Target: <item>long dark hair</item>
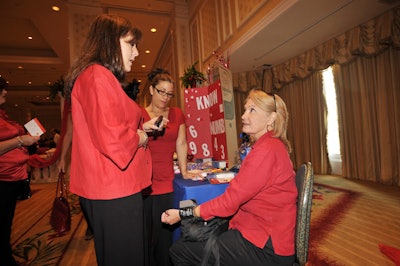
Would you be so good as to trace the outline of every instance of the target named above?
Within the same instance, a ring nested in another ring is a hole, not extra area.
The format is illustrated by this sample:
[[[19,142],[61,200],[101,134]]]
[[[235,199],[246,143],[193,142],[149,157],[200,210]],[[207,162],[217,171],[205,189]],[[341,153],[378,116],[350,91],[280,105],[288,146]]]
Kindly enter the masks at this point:
[[[91,26],[87,37],[82,49],[81,54],[71,67],[69,72],[66,77],[64,90],[66,99],[70,99],[73,87],[76,80],[80,73],[90,65],[96,63],[102,65],[111,71],[121,84],[125,83],[126,74],[124,70],[120,44],[120,38],[131,34],[133,37],[132,44],[136,44],[141,38],[141,31],[133,26],[128,19],[119,16],[104,14],[97,17]]]

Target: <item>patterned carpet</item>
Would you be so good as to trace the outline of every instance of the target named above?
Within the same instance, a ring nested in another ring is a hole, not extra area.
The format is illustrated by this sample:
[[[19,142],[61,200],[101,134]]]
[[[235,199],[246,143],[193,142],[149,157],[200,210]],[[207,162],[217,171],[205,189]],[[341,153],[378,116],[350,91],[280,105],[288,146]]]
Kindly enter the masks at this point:
[[[322,240],[327,237],[328,234],[351,206],[355,199],[359,196],[359,192],[354,192],[350,190],[343,189],[325,185],[314,183],[313,192],[313,201],[311,217],[309,247],[308,265],[316,265],[320,266],[325,265],[336,265],[335,261],[331,261],[318,250],[318,243]]]
[[[26,227],[25,231],[20,232],[19,237],[17,231],[13,235],[12,239],[14,258],[22,265],[36,265],[40,266],[51,265],[58,265],[62,258],[70,242],[73,238],[76,230],[83,219],[77,195],[71,194],[69,196],[69,200],[71,212],[71,230],[67,233],[61,236],[57,236],[49,223],[52,201],[49,205],[48,199],[43,205],[39,204],[38,206],[34,205],[21,208],[21,205],[25,205],[33,202],[35,198],[40,198],[40,193],[44,191],[38,190],[33,190],[33,197],[28,200],[18,202],[17,207],[17,212],[25,212],[25,217],[19,213],[19,217],[16,217],[14,223],[15,225],[20,223],[22,218],[29,224],[27,217],[33,215],[28,213],[33,209],[37,209],[34,212],[36,219],[29,218],[31,225]]]
[[[308,266],[333,265],[393,265],[388,258],[379,251],[378,243],[384,243],[398,248],[397,242],[399,234],[400,222],[398,218],[399,210],[399,188],[383,186],[372,186],[332,177],[323,180],[317,178],[314,185],[309,247]],[[95,265],[93,241],[84,241],[86,225],[79,206],[78,199],[74,194],[69,197],[71,207],[72,219],[71,231],[66,235],[54,238],[54,233],[49,224],[49,218],[55,194],[56,184],[35,184],[32,188],[34,193],[31,199],[18,202],[13,228],[12,243],[17,261],[24,265],[84,265],[91,266]],[[342,186],[344,182],[347,189],[337,188]],[[368,234],[372,230],[380,233]],[[375,216],[381,221],[377,224]],[[372,215],[370,209],[375,210]],[[323,185],[317,181],[323,181]]]

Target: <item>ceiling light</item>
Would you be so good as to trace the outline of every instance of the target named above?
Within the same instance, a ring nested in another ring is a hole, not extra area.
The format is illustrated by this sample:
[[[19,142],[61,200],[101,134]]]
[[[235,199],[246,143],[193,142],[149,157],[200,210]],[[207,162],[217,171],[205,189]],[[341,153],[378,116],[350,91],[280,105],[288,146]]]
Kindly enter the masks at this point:
[[[141,65],[142,68],[146,68],[146,65],[142,64],[144,65]]]
[[[150,53],[150,50],[145,50],[145,53],[148,54]]]
[[[20,69],[23,69],[23,66],[19,66],[16,68]]]
[[[28,36],[28,39],[31,40],[34,38],[32,36]]]
[[[151,30],[150,31],[154,33],[158,30],[155,28],[151,28]]]
[[[60,9],[58,6],[52,6],[52,10],[57,12],[61,10]]]
[[[30,85],[33,83],[30,81],[27,83]]]

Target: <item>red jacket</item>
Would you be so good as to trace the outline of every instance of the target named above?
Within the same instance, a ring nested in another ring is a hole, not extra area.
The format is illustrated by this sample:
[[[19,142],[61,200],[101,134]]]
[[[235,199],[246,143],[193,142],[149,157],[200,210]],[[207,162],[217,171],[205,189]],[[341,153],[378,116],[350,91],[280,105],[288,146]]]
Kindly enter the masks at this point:
[[[295,173],[288,153],[284,145],[279,139],[272,137],[272,133],[267,133],[256,141],[249,153],[242,163],[239,172],[222,195],[201,205],[200,213],[202,218],[207,220],[215,216],[227,217],[233,215],[229,225],[230,229],[236,229],[242,233],[243,237],[259,248],[263,248],[270,236],[276,254],[283,256],[289,256],[295,253],[294,247],[295,235],[297,190],[295,182]]]
[[[142,127],[143,120],[139,106],[125,94],[118,81],[110,71],[102,66],[95,64],[90,66],[80,74],[73,87],[71,98],[73,129],[71,162],[70,181],[70,191],[78,195],[90,199],[113,199],[128,196],[139,192],[151,184],[151,159],[149,150],[138,146],[140,138],[136,130]]]
[[[1,155],[0,156],[0,181],[15,181],[22,180],[27,178],[27,171],[26,164],[29,158],[28,150],[24,147],[13,149]],[[24,135],[25,132],[22,126],[17,123],[10,120],[9,119],[4,110],[0,109],[0,141],[5,141],[14,138],[19,135]]]

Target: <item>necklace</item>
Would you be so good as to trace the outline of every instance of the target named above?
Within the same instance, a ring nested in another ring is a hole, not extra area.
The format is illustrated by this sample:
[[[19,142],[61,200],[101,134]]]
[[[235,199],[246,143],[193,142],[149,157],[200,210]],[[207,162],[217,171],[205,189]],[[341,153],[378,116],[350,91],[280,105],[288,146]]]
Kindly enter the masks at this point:
[[[164,110],[160,110],[154,111],[155,107],[154,109],[152,105],[148,105],[150,106],[146,107],[146,111],[150,114],[150,117],[157,117],[161,115],[164,115],[162,116],[167,117],[169,110],[169,108],[167,108]]]

